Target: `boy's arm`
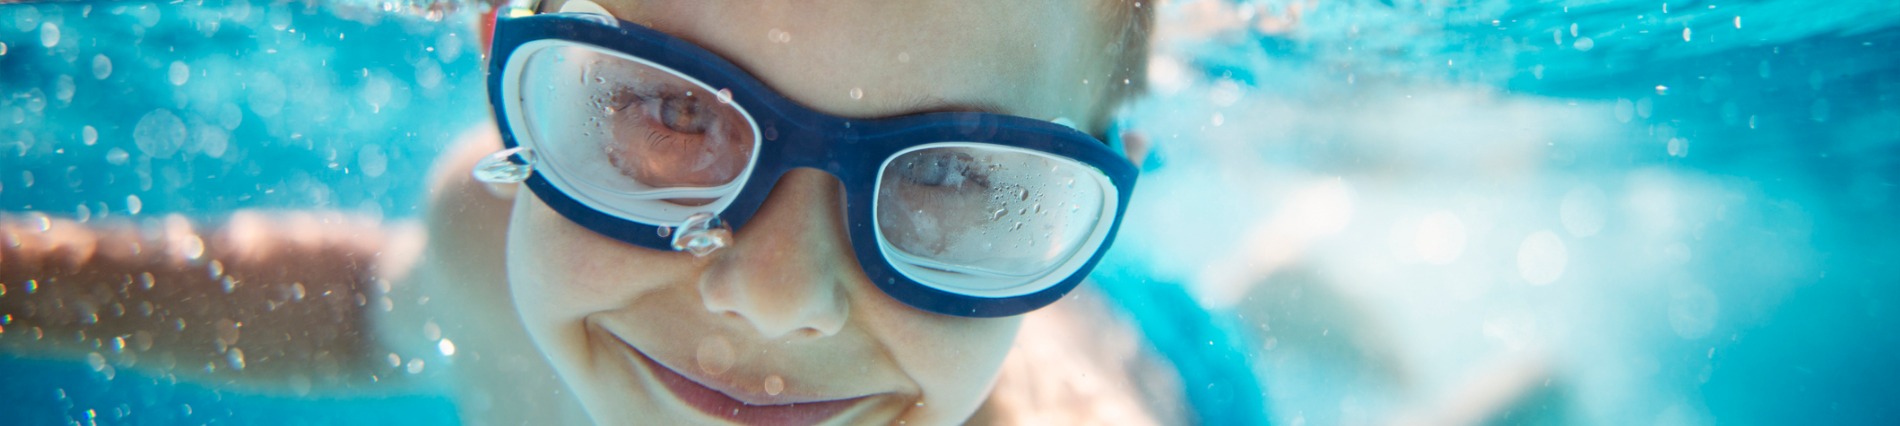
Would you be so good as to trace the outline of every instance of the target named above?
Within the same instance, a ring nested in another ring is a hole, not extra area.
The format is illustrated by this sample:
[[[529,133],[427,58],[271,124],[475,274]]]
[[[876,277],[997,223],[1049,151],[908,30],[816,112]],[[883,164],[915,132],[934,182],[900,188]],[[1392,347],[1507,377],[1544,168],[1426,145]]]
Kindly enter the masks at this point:
[[[413,260],[420,234],[337,213],[277,213],[239,212],[211,232],[198,232],[199,225],[176,215],[136,225],[128,222],[83,224],[36,214],[0,213],[0,333],[0,350],[23,355],[84,359],[106,375],[124,368],[156,369],[187,378],[252,387],[297,390],[320,389],[383,381],[399,371],[381,356],[367,320],[369,309],[391,309],[385,277]]]

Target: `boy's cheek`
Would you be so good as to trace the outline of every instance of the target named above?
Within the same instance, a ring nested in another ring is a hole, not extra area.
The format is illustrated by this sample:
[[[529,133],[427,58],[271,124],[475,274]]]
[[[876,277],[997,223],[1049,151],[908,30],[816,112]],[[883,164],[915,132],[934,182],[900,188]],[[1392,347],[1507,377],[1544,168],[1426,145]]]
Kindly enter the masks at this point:
[[[550,209],[535,196],[516,197],[509,225],[506,253],[509,285],[516,305],[527,322],[554,321],[558,324],[577,321],[586,314],[622,308],[641,296],[666,286],[692,282],[693,264],[683,253],[664,252],[634,246],[596,234],[574,224]]]

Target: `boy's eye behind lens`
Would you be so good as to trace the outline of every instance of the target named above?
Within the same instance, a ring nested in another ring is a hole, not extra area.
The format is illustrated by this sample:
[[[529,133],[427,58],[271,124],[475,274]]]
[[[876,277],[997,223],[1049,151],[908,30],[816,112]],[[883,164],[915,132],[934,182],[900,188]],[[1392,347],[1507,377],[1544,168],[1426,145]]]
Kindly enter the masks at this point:
[[[966,184],[985,188],[989,186],[987,172],[995,169],[996,165],[980,165],[973,157],[966,153],[947,150],[926,150],[906,157],[904,161],[896,166],[901,176],[906,182],[930,186],[947,186],[961,188]]]
[[[613,191],[632,193],[656,189],[717,187],[731,183],[749,167],[754,148],[752,127],[735,105],[717,100],[716,92],[667,70],[585,46],[559,46],[533,53],[523,74],[524,81],[574,81],[582,84],[560,86],[521,84],[523,105],[542,152],[577,176],[591,176]],[[707,200],[682,200],[675,204],[698,205]]]
[[[1079,167],[1045,155],[974,147],[927,148],[902,154],[885,169],[879,188],[877,218],[884,241],[918,262],[918,266],[947,271],[1022,278],[1043,273],[1070,257],[1097,225],[1102,206],[1101,190],[1082,178]]]

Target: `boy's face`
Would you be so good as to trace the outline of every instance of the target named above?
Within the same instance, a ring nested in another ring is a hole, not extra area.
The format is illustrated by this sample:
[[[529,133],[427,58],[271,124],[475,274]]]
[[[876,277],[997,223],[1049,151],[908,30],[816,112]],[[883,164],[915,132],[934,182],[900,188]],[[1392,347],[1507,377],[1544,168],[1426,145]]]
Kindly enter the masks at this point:
[[[786,175],[731,245],[704,258],[631,246],[579,228],[531,196],[517,196],[509,235],[508,270],[514,301],[534,341],[597,422],[608,423],[698,424],[720,417],[747,423],[806,423],[827,418],[834,422],[938,424],[962,422],[983,402],[1018,327],[1018,318],[980,319],[943,316],[914,309],[883,294],[860,272],[845,231],[842,186],[829,174],[805,168]],[[882,117],[926,111],[978,109],[1044,119],[1067,117],[1089,130],[1108,72],[1106,14],[1085,0],[1019,2],[1012,0],[912,1],[862,0],[803,2],[757,1],[607,1],[600,4],[621,19],[637,22],[697,44],[730,59],[788,97],[823,112],[852,117]]]

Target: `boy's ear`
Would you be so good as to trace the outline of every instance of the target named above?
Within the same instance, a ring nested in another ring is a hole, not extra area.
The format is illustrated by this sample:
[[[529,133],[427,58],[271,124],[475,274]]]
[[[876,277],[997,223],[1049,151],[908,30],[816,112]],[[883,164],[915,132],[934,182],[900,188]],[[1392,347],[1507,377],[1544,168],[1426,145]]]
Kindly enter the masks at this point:
[[[1144,133],[1134,129],[1122,129],[1119,139],[1122,145],[1120,149],[1126,156],[1138,169],[1143,165],[1143,161],[1147,158],[1150,147],[1150,143]]]

